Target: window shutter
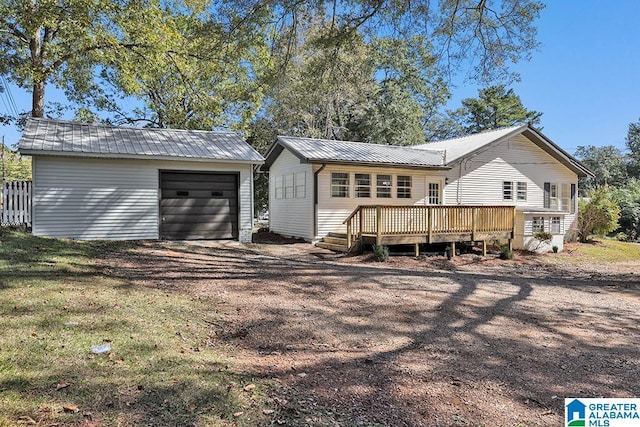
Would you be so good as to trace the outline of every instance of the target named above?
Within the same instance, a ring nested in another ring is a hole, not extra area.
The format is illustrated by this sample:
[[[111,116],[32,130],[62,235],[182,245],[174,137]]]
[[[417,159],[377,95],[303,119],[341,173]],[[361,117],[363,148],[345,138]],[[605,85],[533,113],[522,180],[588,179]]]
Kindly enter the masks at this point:
[[[543,207],[546,208],[550,208],[550,189],[551,183],[549,182],[545,182],[544,185],[544,203]]]
[[[572,182],[570,190],[570,213],[575,213],[576,209],[576,184]]]

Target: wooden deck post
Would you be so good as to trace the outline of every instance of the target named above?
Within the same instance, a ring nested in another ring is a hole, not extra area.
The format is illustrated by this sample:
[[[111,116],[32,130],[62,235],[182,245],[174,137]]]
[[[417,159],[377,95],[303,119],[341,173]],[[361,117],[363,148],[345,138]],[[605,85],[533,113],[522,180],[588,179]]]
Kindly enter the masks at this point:
[[[419,257],[420,253],[419,247],[419,243],[415,243],[414,252],[416,258]]]
[[[428,223],[428,243],[431,244],[432,242],[432,208],[430,205],[428,208],[428,219],[427,217]]]
[[[379,204],[376,207],[376,245],[379,246],[382,244],[382,228],[383,224],[382,217],[382,208]]]
[[[486,256],[487,254],[487,247],[486,240],[483,240],[482,243],[482,256]]]
[[[352,222],[350,219],[347,223],[347,248],[348,250],[351,248],[352,244]]]
[[[455,242],[451,242],[451,256],[452,258],[456,256],[456,244]]]
[[[472,232],[471,237],[472,237],[471,241],[475,241],[477,226],[478,208],[473,206],[472,211]]]

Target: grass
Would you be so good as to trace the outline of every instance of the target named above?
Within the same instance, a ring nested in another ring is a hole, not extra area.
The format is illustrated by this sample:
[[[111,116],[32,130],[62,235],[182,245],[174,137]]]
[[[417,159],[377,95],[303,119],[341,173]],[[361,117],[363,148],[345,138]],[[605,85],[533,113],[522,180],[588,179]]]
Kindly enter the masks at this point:
[[[572,257],[576,262],[583,263],[622,262],[634,261],[640,259],[640,244],[635,243],[623,242],[612,239],[598,239],[589,243],[581,244],[576,244],[570,247]]]
[[[205,425],[209,426],[256,425],[266,422],[263,412],[270,384],[266,381],[233,372],[216,348],[208,345],[209,331],[206,320],[214,320],[204,301],[190,296],[132,284],[109,276],[109,267],[95,261],[97,257],[133,249],[135,244],[118,242],[82,242],[37,238],[24,233],[5,231],[0,240],[0,426],[11,426],[33,420],[39,424],[78,424],[91,421],[104,425]],[[109,342],[112,351],[108,354],[92,354],[91,346]],[[243,388],[248,384],[256,384],[249,392]]]

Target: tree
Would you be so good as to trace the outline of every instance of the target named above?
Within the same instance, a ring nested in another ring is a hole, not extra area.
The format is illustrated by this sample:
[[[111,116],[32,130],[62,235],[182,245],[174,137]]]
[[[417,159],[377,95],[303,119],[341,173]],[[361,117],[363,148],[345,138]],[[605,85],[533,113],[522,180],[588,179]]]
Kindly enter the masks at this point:
[[[466,133],[475,133],[488,130],[530,123],[531,124],[539,124],[542,113],[535,111],[526,109],[523,105],[519,96],[516,95],[513,89],[508,89],[503,85],[498,85],[479,90],[478,98],[467,98],[462,101],[463,107],[455,113],[461,118],[462,125]]]
[[[594,234],[600,235],[604,235],[617,229],[620,215],[620,208],[612,198],[612,195],[607,186],[601,186],[589,192],[587,201],[581,199],[579,203],[578,220],[578,237],[581,242],[587,242],[589,237]]]
[[[264,156],[271,145],[276,139],[277,133],[270,121],[264,118],[258,118],[251,125],[247,141],[255,149]],[[254,177],[254,211],[259,214],[268,210],[268,199],[269,195],[268,176],[266,173],[257,173]]]
[[[640,237],[640,183],[637,179],[631,178],[625,184],[613,189],[611,195],[620,208],[619,228],[616,231],[623,233],[626,240],[637,241]]]
[[[640,119],[638,122],[629,124],[628,131],[626,139],[626,146],[630,153],[629,171],[628,169],[629,174],[637,178],[640,178]]]
[[[31,180],[32,172],[30,159],[26,159],[21,156],[17,152],[7,148],[4,144],[0,144],[0,178],[6,181],[20,181]]]
[[[584,194],[600,186],[610,185],[616,187],[625,183],[628,178],[628,159],[619,149],[614,146],[609,146],[597,147],[590,145],[588,146],[579,146],[575,153],[576,157],[596,175],[594,176],[581,179],[579,187]]]

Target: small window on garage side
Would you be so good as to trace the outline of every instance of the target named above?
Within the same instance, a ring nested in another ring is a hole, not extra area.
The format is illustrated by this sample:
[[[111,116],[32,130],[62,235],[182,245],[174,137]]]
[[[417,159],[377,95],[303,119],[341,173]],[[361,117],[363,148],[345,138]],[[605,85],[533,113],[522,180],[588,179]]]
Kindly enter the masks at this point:
[[[332,172],[331,177],[331,197],[345,198],[349,197],[349,173],[339,172]]]
[[[551,218],[550,231],[551,233],[556,234],[560,234],[561,232],[561,218],[558,216]]]
[[[543,232],[544,230],[544,217],[540,216],[535,216],[533,217],[532,218],[532,232],[534,233],[539,232]]]
[[[306,173],[304,172],[299,172],[295,174],[295,198],[305,198],[306,196]]]
[[[371,178],[370,174],[366,174],[356,173],[355,176],[355,197],[362,198],[367,198],[371,197]]]
[[[274,184],[275,198],[278,199],[282,199],[284,196],[284,182],[283,177],[281,174],[280,176],[276,176],[274,177],[275,185]]]
[[[397,198],[401,199],[406,199],[411,198],[411,189],[412,183],[411,176],[407,176],[397,175]]]
[[[285,184],[285,191],[284,191],[286,199],[290,199],[294,198],[294,192],[295,188],[294,183],[294,174],[287,174],[284,176]]]
[[[391,188],[392,184],[391,179],[391,175],[385,175],[376,175],[377,183],[377,191],[376,193],[378,198],[392,198]]]

